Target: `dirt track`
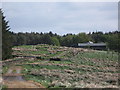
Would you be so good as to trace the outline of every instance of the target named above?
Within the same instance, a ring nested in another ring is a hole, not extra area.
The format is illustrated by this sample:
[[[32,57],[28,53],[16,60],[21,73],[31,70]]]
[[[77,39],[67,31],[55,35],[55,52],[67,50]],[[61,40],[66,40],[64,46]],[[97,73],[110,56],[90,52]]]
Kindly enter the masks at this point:
[[[3,84],[7,86],[9,88],[46,88],[44,87],[40,84],[32,81],[28,81],[24,80],[23,75],[22,73],[21,75],[21,72],[22,68],[18,66],[14,66],[14,67],[9,68],[6,74],[4,75],[3,76]]]

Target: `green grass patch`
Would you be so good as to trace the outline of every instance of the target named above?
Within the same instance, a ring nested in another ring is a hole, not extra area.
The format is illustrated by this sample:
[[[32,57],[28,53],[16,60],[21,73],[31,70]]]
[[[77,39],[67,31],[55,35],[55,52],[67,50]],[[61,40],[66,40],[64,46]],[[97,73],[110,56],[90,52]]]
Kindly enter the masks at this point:
[[[4,85],[2,85],[2,89],[0,90],[7,90],[8,86]]]
[[[30,68],[35,69],[44,69],[45,68],[50,70],[55,69],[67,69],[71,68],[67,66],[63,66],[51,65],[24,65],[23,67],[28,70],[25,71],[29,70],[28,71],[32,69]]]
[[[10,66],[3,66],[2,69],[2,74],[4,74],[8,71],[9,67]]]
[[[35,45],[22,45],[20,46],[15,46],[12,48],[24,48],[29,49],[33,49]]]
[[[97,51],[95,52],[88,52],[80,53],[79,56],[80,58],[84,58],[85,57],[86,58],[97,59],[110,60],[117,61],[118,59],[118,53],[113,52],[115,53],[109,52],[107,52],[103,51],[105,52],[100,51],[102,52],[98,51],[100,52]]]
[[[25,80],[31,80],[37,82],[41,84],[47,88],[49,86],[50,80],[45,78],[44,76],[40,76],[30,75],[26,75],[24,76]]]

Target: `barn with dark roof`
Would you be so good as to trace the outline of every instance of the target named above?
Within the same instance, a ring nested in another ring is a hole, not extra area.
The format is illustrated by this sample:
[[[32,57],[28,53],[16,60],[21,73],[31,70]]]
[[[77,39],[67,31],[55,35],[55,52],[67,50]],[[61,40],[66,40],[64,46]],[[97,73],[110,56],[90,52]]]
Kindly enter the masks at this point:
[[[89,48],[99,50],[106,50],[107,48],[106,47],[106,43],[100,42],[102,43],[94,43],[90,41],[86,43],[78,43],[78,47],[83,48]]]

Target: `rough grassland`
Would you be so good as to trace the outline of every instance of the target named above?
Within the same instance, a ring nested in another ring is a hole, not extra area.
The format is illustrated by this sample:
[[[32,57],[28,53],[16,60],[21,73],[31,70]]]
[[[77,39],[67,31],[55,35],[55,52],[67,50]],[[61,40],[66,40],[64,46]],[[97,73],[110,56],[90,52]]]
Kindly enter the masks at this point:
[[[100,51],[94,50],[90,50],[78,48],[74,48],[62,47],[46,45],[26,45],[22,46],[17,46],[13,48],[13,54],[15,57],[12,61],[6,62],[4,63],[3,72],[4,74],[10,66],[8,65],[15,65],[20,66],[23,68],[22,73],[25,74],[24,76],[26,80],[31,80],[40,83],[44,86],[48,88],[52,88],[69,87],[78,88],[76,87],[83,88],[108,88],[106,87],[113,88],[117,88],[118,86],[118,74],[120,73],[118,70],[118,53],[114,52]],[[49,61],[50,58],[59,58],[62,60],[60,61]]]

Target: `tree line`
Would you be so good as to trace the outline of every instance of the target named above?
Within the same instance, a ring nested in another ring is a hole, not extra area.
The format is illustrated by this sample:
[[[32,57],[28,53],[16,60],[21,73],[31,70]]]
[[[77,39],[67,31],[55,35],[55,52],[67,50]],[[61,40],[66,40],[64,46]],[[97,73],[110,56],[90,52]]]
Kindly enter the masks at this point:
[[[65,35],[62,35],[62,36],[52,32],[51,31],[47,33],[44,33],[40,32],[42,33],[35,32],[27,33],[29,32],[23,33],[24,32],[15,33],[10,31],[10,27],[8,25],[8,21],[5,20],[5,16],[3,16],[3,14],[1,10],[0,11],[0,15],[2,15],[2,26],[1,24],[2,28],[2,58],[3,60],[11,57],[12,49],[13,46],[24,45],[30,45],[45,44],[61,46],[66,46],[68,47],[75,46],[79,43],[85,43],[89,41],[91,41],[95,43],[102,42],[103,42],[107,43],[107,47],[111,50],[114,50],[119,52],[120,48],[120,41],[119,34],[120,36],[120,31],[116,31],[118,30],[111,32],[104,33],[102,32],[91,32],[87,34],[86,33],[82,33],[74,34],[70,33]]]
[[[85,43],[89,41],[91,41],[95,43],[103,42],[107,44],[107,46],[110,50],[114,50],[117,51],[120,45],[119,43],[120,41],[119,36],[120,32],[119,31],[115,31],[106,33],[100,32],[93,32],[88,34],[84,33],[74,34],[67,34],[62,36],[55,33],[55,34],[50,31],[49,33],[41,33],[43,32],[39,33],[35,32],[27,33],[29,32],[23,33],[21,32],[17,33],[11,32],[11,35],[13,39],[12,38],[12,42],[13,46],[22,45],[30,45],[45,44],[54,45],[61,46],[65,46],[69,47],[73,46],[77,46],[78,43]]]

